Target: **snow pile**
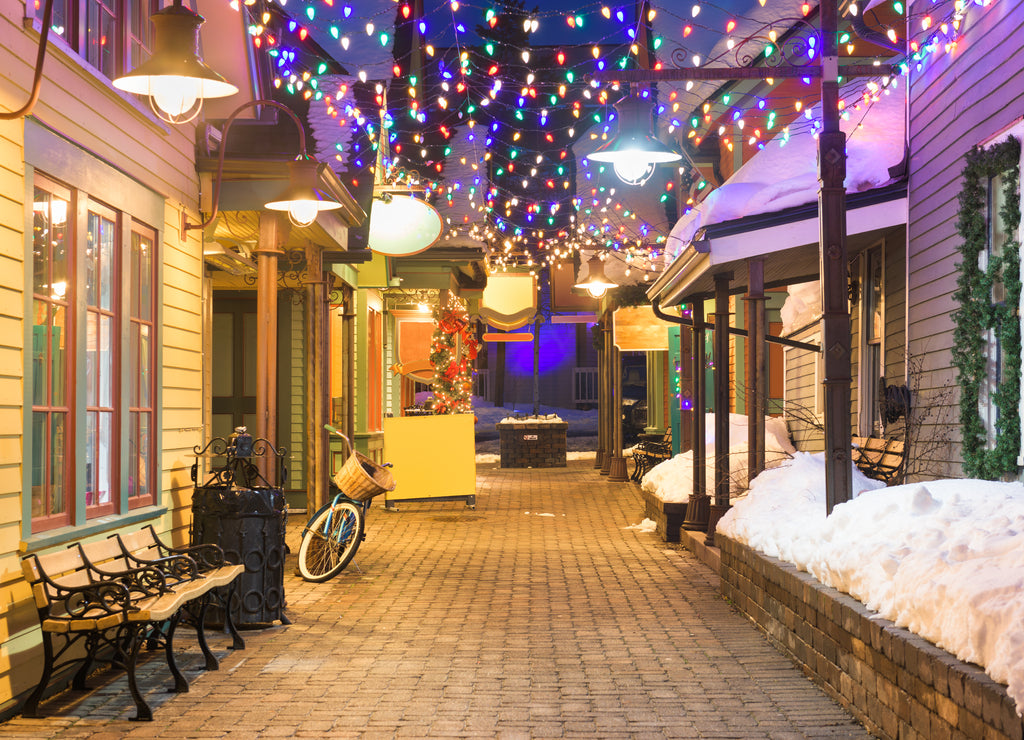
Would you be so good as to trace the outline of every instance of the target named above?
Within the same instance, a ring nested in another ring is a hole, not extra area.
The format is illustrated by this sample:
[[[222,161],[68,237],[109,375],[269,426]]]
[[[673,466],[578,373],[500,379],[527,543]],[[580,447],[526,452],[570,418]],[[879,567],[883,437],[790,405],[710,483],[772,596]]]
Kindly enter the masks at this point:
[[[501,424],[549,423],[561,423],[563,420],[556,414],[543,414],[545,415],[530,416],[519,418],[513,416],[509,416],[496,423]]]
[[[1008,685],[1008,693],[1016,702],[1019,715],[1024,707],[1024,485],[973,480],[932,481],[876,490],[881,484],[864,478],[854,469],[854,491],[865,491],[852,501],[836,506],[832,516],[825,517],[824,455],[797,453],[791,463],[759,475],[752,483],[749,495],[735,505],[718,524],[718,531],[761,552],[793,564],[827,585],[849,594],[882,617],[917,634],[962,659],[983,666],[990,678]]]
[[[693,451],[686,451],[656,466],[645,475],[642,482],[642,489],[653,494],[664,502],[686,503],[692,490]],[[747,487],[748,443],[747,415],[730,414],[729,448],[730,466],[730,489],[735,492],[743,491]],[[766,433],[766,466],[772,467],[789,458],[795,451],[790,441],[785,422],[782,418],[767,417],[765,421]],[[715,441],[714,414],[707,414],[705,421],[705,438],[706,480],[709,487],[713,486],[715,473]]]
[[[780,311],[782,322],[782,335],[786,336],[796,330],[804,327],[821,316],[821,294],[820,281],[812,281],[788,286],[788,295]]]
[[[644,518],[640,523],[627,526],[622,529],[628,530],[636,530],[642,532],[652,533],[656,531],[657,527],[656,522],[648,518]]]

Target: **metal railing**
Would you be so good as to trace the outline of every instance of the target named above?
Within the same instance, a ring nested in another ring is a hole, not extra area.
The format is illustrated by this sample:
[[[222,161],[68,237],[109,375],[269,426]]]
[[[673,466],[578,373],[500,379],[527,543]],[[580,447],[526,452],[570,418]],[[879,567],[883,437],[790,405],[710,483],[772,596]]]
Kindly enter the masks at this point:
[[[596,404],[598,401],[598,369],[594,367],[574,368],[574,378],[573,383],[575,404]]]

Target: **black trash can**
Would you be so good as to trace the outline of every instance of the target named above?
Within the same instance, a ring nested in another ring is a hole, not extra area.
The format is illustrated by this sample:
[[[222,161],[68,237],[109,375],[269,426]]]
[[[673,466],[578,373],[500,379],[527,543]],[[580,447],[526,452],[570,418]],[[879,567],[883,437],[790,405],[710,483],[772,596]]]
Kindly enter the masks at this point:
[[[245,569],[234,584],[230,608],[233,623],[238,627],[266,626],[275,622],[290,623],[284,614],[285,525],[285,500],[281,486],[288,475],[283,463],[286,451],[262,439],[254,439],[240,426],[229,439],[215,438],[202,449],[195,448],[197,461],[192,470],[192,480],[197,483],[198,462],[202,457],[214,461],[208,480],[202,485],[197,484],[193,493],[191,539],[193,545],[211,543],[221,546],[227,561],[244,565]],[[254,457],[269,457],[267,465],[273,472],[268,481],[252,461]],[[223,621],[223,612],[210,606],[211,621]]]
[[[231,605],[232,620],[237,627],[265,626],[277,621],[286,622],[284,616],[285,524],[285,499],[281,489],[265,487],[245,488],[214,485],[195,487],[192,505],[192,544],[213,543],[221,546],[228,561],[242,564],[246,567],[235,586],[235,596]]]

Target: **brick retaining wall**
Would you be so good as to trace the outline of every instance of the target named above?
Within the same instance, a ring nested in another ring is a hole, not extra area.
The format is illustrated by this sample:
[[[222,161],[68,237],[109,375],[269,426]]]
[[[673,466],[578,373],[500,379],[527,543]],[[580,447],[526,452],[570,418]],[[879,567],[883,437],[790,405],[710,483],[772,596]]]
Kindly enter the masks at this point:
[[[500,468],[528,468],[567,467],[566,440],[568,422],[519,422],[517,423],[500,423],[496,425],[499,432]]]
[[[721,593],[767,632],[770,640],[797,663],[833,697],[853,712],[873,733],[892,740],[953,738],[975,740],[983,738],[1022,738],[1022,722],[1006,692],[1006,687],[993,681],[977,666],[963,662],[924,639],[878,617],[853,598],[821,583],[792,565],[764,555],[719,534],[715,538],[721,554]]]
[[[686,515],[687,503],[665,502],[650,492],[641,490],[641,495],[645,505],[645,517],[653,520],[656,524],[658,534],[665,542],[679,542],[681,529]]]

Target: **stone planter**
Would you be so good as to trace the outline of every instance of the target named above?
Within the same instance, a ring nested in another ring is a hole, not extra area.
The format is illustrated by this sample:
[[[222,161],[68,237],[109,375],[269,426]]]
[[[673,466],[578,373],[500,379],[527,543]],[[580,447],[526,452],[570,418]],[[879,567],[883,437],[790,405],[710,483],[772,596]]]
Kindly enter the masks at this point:
[[[500,422],[496,425],[499,433],[500,468],[531,468],[566,467],[566,439],[568,422],[525,422],[516,422]]]

